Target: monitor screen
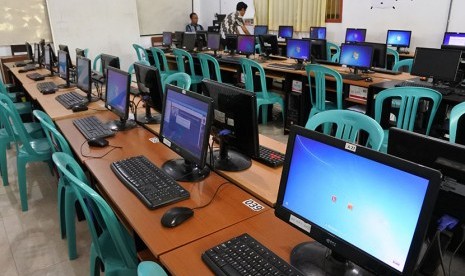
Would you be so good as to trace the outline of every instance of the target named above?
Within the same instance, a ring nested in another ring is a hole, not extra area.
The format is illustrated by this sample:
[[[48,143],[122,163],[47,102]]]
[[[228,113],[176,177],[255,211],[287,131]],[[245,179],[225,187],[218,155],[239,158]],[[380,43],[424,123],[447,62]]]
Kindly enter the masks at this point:
[[[325,39],[310,39],[311,47],[311,56],[318,60],[327,60],[327,43]]]
[[[77,56],[76,63],[77,86],[77,87],[88,94],[92,93],[91,92],[91,60],[82,56]]]
[[[415,267],[439,188],[440,172],[421,166],[360,146],[354,145],[333,137],[299,127],[292,127],[288,142],[285,165],[283,169],[276,208],[276,215],[330,249],[332,253],[352,261],[368,270],[380,275],[404,274],[409,276]]]
[[[415,76],[427,77],[431,77],[439,81],[455,81],[457,71],[460,63],[461,55],[461,51],[457,50],[424,48],[417,47],[411,71],[411,74]]]
[[[277,36],[275,35],[268,34],[266,35],[261,35],[259,36],[260,44],[262,50],[267,56],[270,55],[277,55],[279,52],[278,47],[278,43]]]
[[[68,80],[69,76],[69,72],[68,67],[69,69],[68,60],[68,56],[69,56],[67,52],[60,50],[58,52],[58,73],[61,79]]]
[[[118,57],[106,54],[101,54],[101,61],[103,73],[103,75],[106,79],[106,72],[107,67],[109,67],[120,68],[120,64],[119,59]]]
[[[39,44],[35,43],[34,46],[34,62],[38,64],[40,63],[40,48]]]
[[[219,50],[220,46],[220,34],[218,33],[208,33],[207,36],[207,48],[210,50]]]
[[[225,41],[225,45],[227,49],[227,50],[231,51],[235,51],[237,48],[237,42],[238,40],[237,35],[226,35]]]
[[[163,32],[163,36],[162,45],[167,46],[171,46],[172,42],[172,33],[170,32]]]
[[[299,39],[287,39],[287,57],[296,59],[301,60],[309,60],[310,58],[311,49],[311,45],[309,40]]]
[[[293,36],[293,26],[279,26],[278,35],[279,37],[287,39],[288,38],[292,38]]]
[[[191,33],[185,32],[187,33],[184,33],[182,41],[182,48],[188,51],[190,51],[194,50],[195,46],[196,38],[196,33]]]
[[[27,42],[25,42],[26,52],[27,52],[28,58],[29,60],[33,60],[34,56],[33,57],[33,52],[31,44]]]
[[[268,33],[268,26],[266,25],[255,25],[254,28],[254,34],[255,36],[264,35]]]
[[[150,98],[147,102],[149,106],[153,107],[156,111],[161,112],[162,110],[163,94],[163,90],[161,82],[159,70],[153,66],[149,66],[136,62],[134,64],[134,68],[139,92],[144,94],[144,96],[149,96]]]
[[[363,42],[365,43],[359,43],[359,45],[367,45],[372,47],[373,49],[372,67],[381,68],[386,68],[387,62],[387,45],[382,43]]]
[[[386,43],[388,46],[399,47],[404,47],[408,48],[410,45],[411,35],[411,31],[399,30],[388,30],[387,32],[387,36]]]
[[[326,27],[311,27],[310,30],[310,38],[313,39],[326,39]]]
[[[369,68],[371,67],[373,52],[373,48],[367,45],[353,44],[341,44],[340,64],[346,65],[350,67],[363,68]]]
[[[237,39],[238,39],[237,44],[237,51],[241,54],[243,54],[250,55],[255,53],[255,36],[251,35],[239,35]]]
[[[345,43],[352,42],[364,42],[366,37],[366,29],[361,29],[347,28],[346,31]]]
[[[51,66],[51,52],[49,47],[47,47],[49,46],[45,47],[44,54],[44,65],[47,66]]]
[[[196,39],[195,46],[199,48],[198,50],[200,51],[201,50],[206,46],[207,46],[207,31],[197,31],[196,34]]]
[[[454,46],[461,46],[465,47],[465,33],[460,33],[446,32],[444,35],[443,44],[442,42],[443,45]]]
[[[175,33],[175,37],[174,37],[177,42],[182,42],[184,33],[183,31],[176,31]]]
[[[105,103],[106,107],[123,120],[128,120],[129,98],[130,76],[127,72],[111,67],[107,67],[106,90],[106,99]]]

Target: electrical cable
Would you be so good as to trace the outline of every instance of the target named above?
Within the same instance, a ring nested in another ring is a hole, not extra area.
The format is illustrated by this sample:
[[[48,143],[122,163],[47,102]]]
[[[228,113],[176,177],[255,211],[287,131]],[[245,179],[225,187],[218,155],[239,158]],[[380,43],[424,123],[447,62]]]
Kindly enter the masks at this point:
[[[438,247],[439,251],[440,259],[441,268],[443,272],[443,275],[445,276],[447,275],[446,272],[445,268],[444,263],[443,253],[441,248],[440,233],[440,232],[439,229],[436,233],[436,237],[438,241]]]
[[[201,206],[196,207],[192,208],[192,210],[201,209],[206,207],[210,205],[213,201],[221,188],[222,187],[227,184],[231,184],[230,183],[228,180],[227,182],[225,182],[219,185],[211,199],[210,198],[209,202]]]
[[[88,155],[83,153],[83,145],[90,140],[86,140],[81,144],[80,149],[80,153],[83,157],[99,159],[104,157],[106,156],[114,150],[120,148],[122,148],[122,146],[121,146],[107,145],[111,147],[112,147],[109,151],[104,154],[100,156],[96,156]]]
[[[451,268],[453,260],[456,254],[464,243],[465,241],[465,226],[462,225],[462,234],[463,234],[461,242],[459,243],[457,247],[454,251],[450,258],[449,262],[448,269],[449,274],[447,275],[451,276]]]

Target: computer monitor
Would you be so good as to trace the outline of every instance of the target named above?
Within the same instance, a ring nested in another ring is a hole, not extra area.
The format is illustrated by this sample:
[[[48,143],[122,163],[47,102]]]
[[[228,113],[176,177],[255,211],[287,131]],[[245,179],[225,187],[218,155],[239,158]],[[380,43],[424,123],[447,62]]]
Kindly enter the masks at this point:
[[[182,46],[182,44],[184,33],[183,31],[175,31],[174,35],[174,39],[172,41],[178,48]]]
[[[255,36],[253,35],[238,35],[237,40],[237,52],[240,54],[246,55],[247,58],[251,55],[255,54]]]
[[[229,51],[230,55],[234,55],[237,48],[237,42],[238,40],[237,35],[231,34],[230,35],[226,35],[225,42],[225,48]]]
[[[294,37],[293,36],[293,26],[279,26],[278,29],[278,37],[286,39]]]
[[[190,182],[199,181],[207,177],[209,173],[209,169],[206,165],[206,159],[208,148],[212,110],[212,102],[211,98],[167,84],[166,91],[164,100],[160,133],[160,141],[180,155],[182,159],[171,160],[163,164],[162,168],[177,181],[186,181]]]
[[[251,167],[251,161],[250,157],[259,157],[259,151],[258,127],[257,118],[256,95],[238,87],[231,85],[205,79],[203,81],[205,94],[213,99],[213,107],[215,115],[212,122],[212,128],[211,133],[219,141],[220,147],[219,151],[214,151],[213,155],[214,159],[214,168],[226,171],[241,171]]]
[[[216,55],[216,51],[220,49],[220,42],[221,38],[219,33],[215,33],[209,32],[207,35],[207,49],[209,50],[213,50],[215,55]]]
[[[376,275],[412,275],[420,253],[423,240],[439,189],[440,173],[432,169],[422,166],[320,133],[299,127],[291,127],[275,211],[276,216],[317,241],[300,244],[291,252],[291,264],[307,275],[366,275],[364,269]]]
[[[387,33],[386,43],[388,46],[397,47],[397,51],[401,52],[400,48],[408,48],[410,45],[411,35],[412,31],[402,30],[388,30]]]
[[[60,44],[59,46],[59,50],[65,51],[68,55],[68,63],[70,67],[73,67],[70,55],[69,49],[67,45],[64,45]]]
[[[442,45],[465,47],[465,33],[449,32],[445,32]]]
[[[367,45],[372,47],[373,48],[372,67],[379,68],[386,68],[387,62],[387,45],[382,43],[364,42],[363,43],[359,43],[359,45]]]
[[[58,73],[59,77],[66,81],[66,82],[67,83],[58,85],[59,88],[67,88],[71,87],[70,82],[70,70],[69,53],[65,52],[66,51],[59,50],[58,53]]]
[[[109,122],[110,129],[120,131],[129,129],[135,127],[135,122],[131,120],[128,120],[129,115],[130,75],[126,72],[116,68],[109,66],[107,66],[106,90],[105,107],[119,117],[119,120]]]
[[[268,34],[268,26],[266,25],[255,25],[254,28],[254,34],[255,36],[264,35]]]
[[[146,124],[159,124],[161,121],[161,117],[163,98],[163,87],[161,81],[160,73],[158,69],[152,66],[143,65],[143,64],[136,62],[134,64],[134,68],[139,92],[141,93],[142,97],[145,102],[145,114],[137,118],[137,121]],[[154,116],[152,116],[150,109],[152,107],[161,114]]]
[[[207,45],[207,36],[208,32],[206,31],[197,31],[196,34],[196,39],[195,46],[196,46],[198,51],[202,51]]]
[[[372,63],[373,57],[373,47],[368,45],[354,44],[348,44],[344,43],[341,45],[340,64],[345,65],[349,67],[354,68],[354,74],[358,74],[358,70],[361,69],[365,70],[370,68]]]
[[[165,46],[170,47],[172,43],[172,32],[163,32],[163,36],[162,45]]]
[[[308,36],[312,39],[326,39],[326,27],[310,27],[310,36]]]
[[[34,56],[33,54],[33,50],[31,44],[27,42],[25,42],[25,44],[27,55],[28,60],[33,60]]]
[[[104,78],[106,78],[107,71],[107,67],[111,67],[115,68],[120,69],[120,64],[119,57],[114,56],[106,54],[101,54],[101,64]]]
[[[57,54],[56,56],[55,51],[54,49],[50,43],[47,44],[47,45],[49,48],[51,52],[52,58],[52,60],[51,58],[53,64],[55,64],[57,61]]]
[[[76,57],[81,56],[81,57],[85,57],[85,50],[78,48],[75,49]]]
[[[196,33],[193,33],[185,32],[183,36],[182,43],[182,45],[181,43],[183,49],[189,51],[193,51],[195,47],[196,39]]]
[[[38,64],[40,66],[42,65],[41,58],[40,45],[38,43],[34,43],[34,54],[33,59],[34,63]]]
[[[348,43],[361,42],[365,42],[366,34],[366,29],[347,28],[346,31],[345,42]]]
[[[279,51],[278,48],[278,44],[277,35],[268,34],[266,35],[260,35],[259,38],[261,49],[264,55],[268,57],[268,56],[273,55],[278,55]]]
[[[425,48],[417,47],[411,71],[411,75],[423,77],[433,77],[433,83],[453,81],[456,79],[457,72],[460,62],[462,52],[458,50]]]
[[[91,73],[92,75],[91,66],[91,60],[83,56],[78,55],[76,58],[76,66],[77,88],[80,88],[79,89],[86,93],[88,102],[94,102],[99,100],[99,98],[97,97],[92,97],[92,82]]]
[[[46,45],[44,49],[44,67],[48,70],[50,71],[49,77],[53,77],[54,75],[53,64],[53,60],[52,51],[50,45]]]
[[[324,39],[310,39],[311,47],[311,57],[312,57],[317,60],[322,60],[326,61],[327,59],[327,41]]]
[[[465,199],[465,146],[459,144],[453,143],[417,133],[392,127],[389,131],[388,148],[388,154],[390,154],[409,161],[441,171],[443,176],[441,187],[434,211],[435,216],[440,217],[445,214],[452,216],[463,222],[465,221],[465,206],[463,203]]]
[[[287,39],[286,56],[289,58],[295,59],[297,60],[299,64],[302,64],[304,60],[305,61],[310,60],[311,54],[311,44],[309,40],[305,39]]]

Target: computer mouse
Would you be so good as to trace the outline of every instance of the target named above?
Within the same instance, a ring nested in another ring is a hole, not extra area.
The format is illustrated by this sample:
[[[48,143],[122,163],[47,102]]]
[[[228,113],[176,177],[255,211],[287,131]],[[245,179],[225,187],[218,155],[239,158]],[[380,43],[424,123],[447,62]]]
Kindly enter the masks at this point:
[[[46,89],[42,91],[41,90],[42,94],[46,95],[50,94],[54,94],[56,91],[56,89],[52,88],[48,88],[50,89]]]
[[[77,112],[84,111],[88,110],[88,107],[86,105],[82,104],[80,104],[73,106],[72,109],[73,112]]]
[[[373,79],[371,77],[367,77],[366,79],[365,77],[365,82],[373,82]]]
[[[161,219],[161,224],[165,227],[171,228],[175,227],[179,225],[194,215],[194,211],[190,208],[186,207],[174,207],[165,212]]]
[[[91,147],[104,147],[108,146],[109,142],[106,139],[102,138],[92,138],[88,140],[88,145]]]

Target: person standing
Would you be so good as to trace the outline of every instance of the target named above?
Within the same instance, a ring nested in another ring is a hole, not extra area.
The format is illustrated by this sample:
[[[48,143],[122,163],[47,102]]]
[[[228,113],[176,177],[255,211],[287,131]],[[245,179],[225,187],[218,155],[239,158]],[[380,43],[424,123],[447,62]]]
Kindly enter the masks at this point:
[[[245,34],[250,35],[250,33],[246,27],[245,26],[243,19],[243,17],[245,13],[248,6],[243,2],[239,2],[236,6],[236,11],[227,15],[220,25],[220,33],[222,40],[226,40],[226,35],[231,34],[239,34],[239,28],[238,30],[239,26]]]
[[[198,24],[198,15],[195,13],[191,13],[190,15],[191,23],[187,25],[186,26],[186,32],[193,32],[202,31],[205,29],[201,26],[203,25]]]

